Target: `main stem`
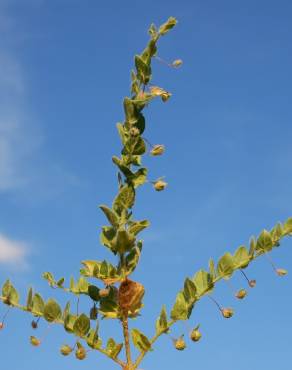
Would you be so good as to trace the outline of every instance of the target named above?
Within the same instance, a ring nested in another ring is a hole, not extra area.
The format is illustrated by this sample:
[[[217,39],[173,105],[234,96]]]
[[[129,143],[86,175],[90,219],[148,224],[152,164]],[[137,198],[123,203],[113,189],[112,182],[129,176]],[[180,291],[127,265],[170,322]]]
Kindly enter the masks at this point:
[[[127,364],[126,368],[123,369],[125,370],[131,370],[132,368],[131,352],[130,343],[129,333],[128,322],[128,318],[126,314],[124,314],[122,318],[123,336],[124,334],[125,346],[126,356]]]

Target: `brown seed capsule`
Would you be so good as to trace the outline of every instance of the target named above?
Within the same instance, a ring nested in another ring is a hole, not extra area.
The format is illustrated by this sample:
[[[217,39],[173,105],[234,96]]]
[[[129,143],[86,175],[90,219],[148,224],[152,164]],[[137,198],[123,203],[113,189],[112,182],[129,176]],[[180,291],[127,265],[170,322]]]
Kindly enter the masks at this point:
[[[37,338],[35,336],[31,336],[30,338],[30,342],[32,345],[37,347],[38,346],[41,344],[41,341]]]
[[[162,95],[161,93],[161,98],[163,102],[165,102],[170,98],[172,94],[168,92],[165,91]]]
[[[118,292],[118,300],[119,306],[123,312],[124,311],[134,313],[137,309],[141,308],[143,296],[145,291],[143,285],[137,282],[128,279],[124,281],[123,281],[120,286]]]
[[[85,348],[81,347],[77,349],[75,353],[75,357],[80,360],[84,360],[85,359],[87,354]]]
[[[233,316],[234,312],[232,308],[222,308],[221,311],[224,318],[231,318]]]
[[[38,324],[36,320],[35,322],[34,319],[31,323],[31,327],[34,329],[37,329],[38,328]]]
[[[251,280],[249,281],[249,285],[252,289],[253,288],[256,286],[256,280]]]
[[[279,268],[275,270],[277,271],[276,272],[278,276],[284,276],[288,274],[288,271],[284,269],[280,268]]]
[[[150,152],[151,155],[156,156],[162,155],[164,153],[165,149],[164,145],[157,144],[156,146],[155,144]]]
[[[102,298],[104,298],[108,296],[110,292],[110,289],[108,288],[104,288],[106,289],[100,289],[99,292],[99,296]]]
[[[64,356],[68,356],[73,350],[69,345],[63,345],[60,349],[61,354]]]
[[[2,322],[0,322],[0,329],[1,331],[4,327],[4,323]]]
[[[174,340],[174,345],[177,350],[182,351],[186,348],[186,344],[183,338],[183,336],[179,337],[178,339]]]
[[[236,294],[236,296],[235,294],[236,298],[240,299],[244,299],[246,297],[247,293],[248,292],[244,289],[240,289]]]
[[[161,191],[165,189],[168,184],[162,180],[157,180],[157,181],[153,183],[153,185],[156,191]]]
[[[190,339],[195,342],[199,341],[201,339],[202,335],[200,331],[196,328],[192,330],[190,334]]]

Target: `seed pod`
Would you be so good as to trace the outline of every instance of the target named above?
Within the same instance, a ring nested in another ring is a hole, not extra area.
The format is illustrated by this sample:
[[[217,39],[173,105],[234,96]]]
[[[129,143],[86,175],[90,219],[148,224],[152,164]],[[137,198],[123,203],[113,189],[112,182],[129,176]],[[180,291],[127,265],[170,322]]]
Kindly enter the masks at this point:
[[[240,299],[244,299],[246,297],[247,293],[248,292],[244,289],[240,289],[236,294],[236,296],[235,294],[236,298]]]
[[[110,292],[110,289],[108,288],[104,288],[106,289],[100,289],[99,292],[99,296],[102,298],[104,298],[108,296]]]
[[[288,271],[284,269],[280,268],[279,268],[275,270],[277,271],[276,272],[278,276],[284,276],[288,274]]]
[[[2,322],[0,322],[0,329],[1,331],[4,327],[4,323]]]
[[[96,305],[95,305],[91,308],[90,313],[90,319],[92,320],[96,320],[98,316],[98,311]]]
[[[119,307],[120,307],[122,311],[133,313],[142,306],[142,301],[144,294],[145,291],[143,285],[137,282],[127,279],[121,283],[118,293],[118,299]]]
[[[87,354],[85,349],[84,347],[80,347],[76,350],[75,355],[75,357],[80,360],[84,360],[85,359]]]
[[[164,153],[165,149],[164,145],[158,144],[156,146],[155,144],[150,152],[151,155],[156,156],[162,155]]]
[[[161,191],[165,189],[168,184],[162,180],[157,180],[157,181],[153,183],[154,189],[157,191]]]
[[[233,316],[234,312],[232,308],[222,308],[221,311],[224,318],[231,318]]]
[[[190,335],[190,339],[195,342],[197,342],[201,339],[202,335],[200,331],[199,330],[199,326],[195,328],[191,331]]]
[[[69,345],[63,345],[60,349],[61,354],[64,356],[68,356],[73,350]]]
[[[175,67],[180,67],[182,65],[183,61],[180,59],[176,59],[178,60],[174,60],[172,63],[172,66]]]
[[[172,94],[166,91],[165,92],[161,94],[161,98],[163,102],[165,102],[170,98]]]
[[[37,321],[33,320],[31,323],[31,327],[34,329],[37,329],[38,328],[38,324]]]
[[[174,345],[177,350],[182,351],[186,348],[186,344],[183,338],[183,334],[182,336],[175,340],[174,341]]]
[[[30,342],[32,345],[37,347],[38,346],[41,344],[41,341],[37,338],[35,336],[31,336],[30,338]]]
[[[249,285],[252,289],[253,288],[256,286],[256,280],[251,280],[249,281]]]

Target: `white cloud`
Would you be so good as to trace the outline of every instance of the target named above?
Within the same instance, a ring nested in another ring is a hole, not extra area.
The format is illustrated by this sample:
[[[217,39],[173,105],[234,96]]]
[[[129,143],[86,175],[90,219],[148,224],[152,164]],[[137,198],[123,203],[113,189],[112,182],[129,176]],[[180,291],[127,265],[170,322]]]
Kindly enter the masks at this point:
[[[27,268],[28,264],[27,263],[27,257],[29,250],[29,248],[27,244],[23,242],[11,240],[2,234],[0,234],[0,264],[20,268],[20,269]]]

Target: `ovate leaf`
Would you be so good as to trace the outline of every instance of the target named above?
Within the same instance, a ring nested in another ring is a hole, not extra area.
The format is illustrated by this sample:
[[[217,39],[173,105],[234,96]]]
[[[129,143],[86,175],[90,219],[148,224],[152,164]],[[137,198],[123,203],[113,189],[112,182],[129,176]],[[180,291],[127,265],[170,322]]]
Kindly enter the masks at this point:
[[[240,246],[236,251],[233,257],[233,262],[236,269],[240,268],[243,269],[247,267],[249,265],[250,259],[249,253],[246,247],[244,246]]]
[[[60,319],[62,316],[62,311],[58,303],[53,299],[49,299],[45,305],[44,310],[44,318],[49,322],[53,322]]]
[[[179,292],[177,295],[175,303],[171,311],[171,318],[174,320],[187,320],[189,315],[189,306],[187,302],[183,292]]]
[[[168,330],[167,315],[165,304],[162,308],[160,315],[156,322],[156,332],[157,334],[162,333],[167,333]]]
[[[76,320],[73,327],[74,334],[80,337],[82,337],[86,335],[89,332],[90,328],[90,320],[85,314],[81,314]]]
[[[141,351],[149,351],[151,348],[151,344],[149,340],[143,333],[136,329],[132,329],[131,331],[131,335],[133,343],[138,350]]]
[[[119,224],[119,218],[117,214],[110,208],[104,205],[101,205],[100,208],[103,212],[112,226],[117,227]]]
[[[233,273],[234,269],[233,257],[232,256],[230,253],[227,253],[221,257],[218,263],[217,268],[217,272],[219,276],[225,279],[229,279]]]

